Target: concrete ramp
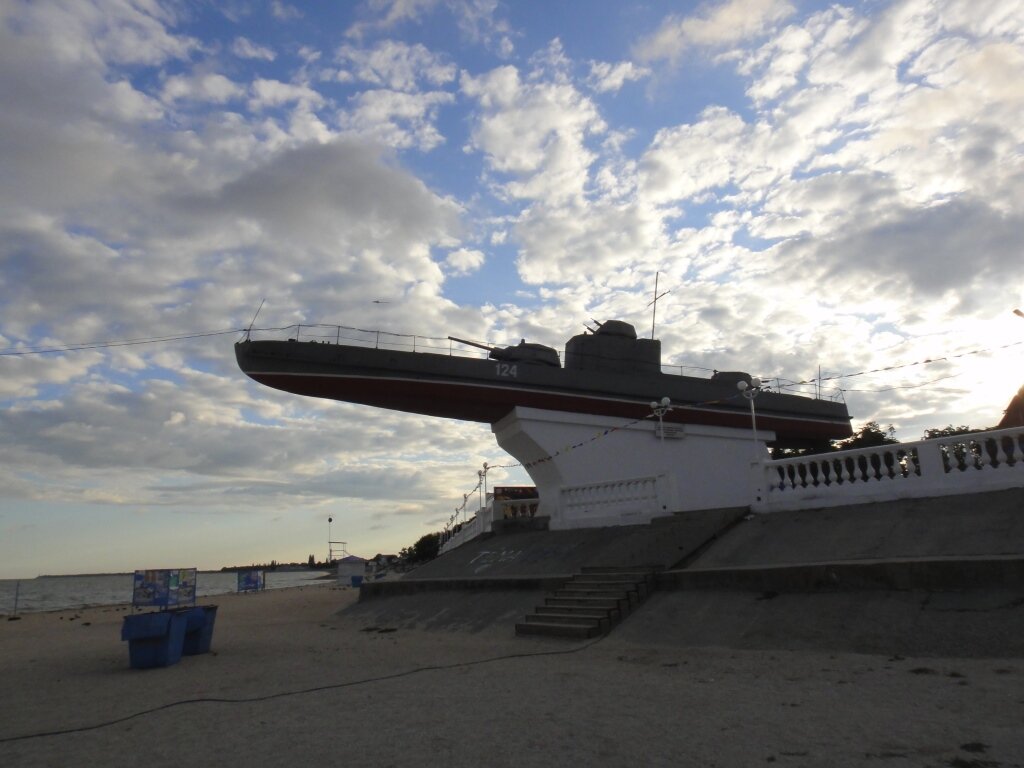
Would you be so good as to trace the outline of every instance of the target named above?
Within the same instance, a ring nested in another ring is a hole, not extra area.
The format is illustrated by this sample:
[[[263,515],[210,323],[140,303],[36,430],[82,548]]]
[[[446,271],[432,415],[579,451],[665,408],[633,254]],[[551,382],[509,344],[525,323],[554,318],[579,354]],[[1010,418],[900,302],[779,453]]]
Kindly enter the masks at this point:
[[[924,559],[950,559],[1024,555],[1024,488],[1004,491],[938,498],[905,500],[816,510],[786,511],[754,516],[734,527],[690,564],[694,568],[748,568],[754,566],[789,566],[808,563]]]

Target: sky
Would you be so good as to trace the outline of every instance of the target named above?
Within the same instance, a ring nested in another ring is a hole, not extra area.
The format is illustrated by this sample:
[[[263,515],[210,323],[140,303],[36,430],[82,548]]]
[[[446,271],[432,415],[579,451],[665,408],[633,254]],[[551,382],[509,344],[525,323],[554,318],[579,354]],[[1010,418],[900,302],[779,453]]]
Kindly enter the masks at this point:
[[[907,441],[946,424],[991,427],[1024,380],[1024,321],[1011,312],[1024,304],[1024,5],[1018,0],[907,0],[832,3],[792,0],[500,2],[496,0],[369,0],[354,2],[95,0],[0,1],[0,578],[168,567],[201,567],[326,558],[330,538],[362,557],[395,551],[444,526],[489,462],[488,485],[530,483],[483,424],[457,422],[290,395],[258,386],[238,372],[232,348],[259,308],[258,329],[317,323],[498,343],[539,342],[558,348],[593,320],[623,319],[650,336],[654,282],[663,361],[698,376],[712,369],[745,370],[797,392],[820,375],[824,394],[844,397],[857,426],[874,419]]]

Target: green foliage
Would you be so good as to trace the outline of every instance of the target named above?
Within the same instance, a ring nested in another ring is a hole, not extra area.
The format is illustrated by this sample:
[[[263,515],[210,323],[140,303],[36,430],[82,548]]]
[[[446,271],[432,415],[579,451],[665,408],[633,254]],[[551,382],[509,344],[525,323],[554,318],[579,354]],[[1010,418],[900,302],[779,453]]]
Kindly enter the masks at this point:
[[[967,425],[963,425],[955,427],[952,425],[948,425],[944,428],[930,429],[925,430],[922,439],[931,439],[970,433],[980,431],[971,428]]]
[[[424,535],[413,545],[407,548],[403,548],[399,553],[399,557],[408,564],[413,565],[424,563],[429,561],[437,557],[440,545],[440,533],[435,532]]]
[[[851,437],[841,441],[833,442],[833,450],[845,450],[872,447],[900,442],[895,438],[895,428],[891,425],[883,429],[876,421],[869,421],[857,432]]]

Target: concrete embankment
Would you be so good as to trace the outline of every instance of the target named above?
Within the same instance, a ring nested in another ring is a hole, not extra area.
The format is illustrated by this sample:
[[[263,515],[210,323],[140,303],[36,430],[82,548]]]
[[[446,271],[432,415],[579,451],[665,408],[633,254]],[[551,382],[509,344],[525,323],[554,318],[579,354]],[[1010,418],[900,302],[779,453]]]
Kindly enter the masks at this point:
[[[399,612],[411,626],[459,628],[509,623],[555,585],[585,567],[641,565],[657,571],[658,593],[614,630],[616,634],[642,643],[769,648],[803,647],[910,654],[934,653],[969,656],[1024,656],[1024,489],[991,493],[753,516],[736,509],[678,515],[644,526],[563,531],[531,531],[495,536],[468,543],[399,581],[364,586],[360,611]]]

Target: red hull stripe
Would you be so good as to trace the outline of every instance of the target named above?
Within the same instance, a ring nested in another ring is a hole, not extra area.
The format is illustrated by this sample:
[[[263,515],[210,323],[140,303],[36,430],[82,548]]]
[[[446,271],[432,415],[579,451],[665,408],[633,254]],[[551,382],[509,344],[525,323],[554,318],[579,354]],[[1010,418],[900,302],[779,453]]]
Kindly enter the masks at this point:
[[[649,403],[622,398],[566,394],[522,387],[505,387],[478,383],[438,382],[421,379],[323,374],[253,372],[248,375],[261,384],[287,392],[433,416],[490,423],[500,420],[516,406],[630,419],[636,419],[651,415]],[[779,439],[816,439],[833,437],[839,425],[796,416],[781,417],[759,412],[757,418],[759,428],[775,431]],[[698,407],[677,406],[663,417],[668,422],[734,427],[750,427],[750,419],[747,410],[718,408],[709,405]]]

